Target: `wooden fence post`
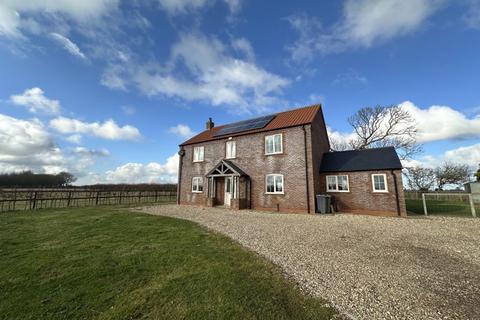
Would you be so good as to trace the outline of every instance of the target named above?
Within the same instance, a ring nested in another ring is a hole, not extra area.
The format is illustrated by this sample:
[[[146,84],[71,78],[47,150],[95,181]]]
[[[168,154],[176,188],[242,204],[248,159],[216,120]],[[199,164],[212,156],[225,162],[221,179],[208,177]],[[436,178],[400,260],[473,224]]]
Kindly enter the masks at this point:
[[[424,213],[426,217],[428,214],[426,203],[425,195],[426,194],[422,193],[422,203],[423,201]]]
[[[16,199],[17,193],[15,188],[13,200],[13,211],[15,211],[16,207]]]
[[[99,191],[96,191],[96,196],[95,205],[98,205],[99,197]]]
[[[32,210],[34,210],[36,206],[36,203],[37,193],[35,190],[33,198]]]
[[[469,200],[471,208],[471,212],[473,217],[476,217],[476,212],[475,207],[472,196],[471,194],[467,195],[469,196]]]
[[[70,207],[71,198],[72,192],[70,191],[68,192],[67,207]]]

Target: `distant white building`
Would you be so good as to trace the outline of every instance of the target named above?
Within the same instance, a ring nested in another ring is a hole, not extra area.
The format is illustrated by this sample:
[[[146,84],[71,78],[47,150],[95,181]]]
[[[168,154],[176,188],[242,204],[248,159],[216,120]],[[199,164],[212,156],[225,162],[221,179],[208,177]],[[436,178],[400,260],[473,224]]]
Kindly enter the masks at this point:
[[[480,182],[469,182],[464,185],[465,189],[465,191],[472,194],[472,199],[473,197],[474,202],[479,203],[480,201]]]

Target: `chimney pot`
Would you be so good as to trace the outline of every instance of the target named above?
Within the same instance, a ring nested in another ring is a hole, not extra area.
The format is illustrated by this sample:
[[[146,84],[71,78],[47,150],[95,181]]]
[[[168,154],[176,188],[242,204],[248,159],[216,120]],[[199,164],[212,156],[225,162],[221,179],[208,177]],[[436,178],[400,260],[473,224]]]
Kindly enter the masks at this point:
[[[208,121],[206,123],[206,128],[207,130],[211,130],[214,126],[215,125],[214,122],[213,123],[211,116]]]

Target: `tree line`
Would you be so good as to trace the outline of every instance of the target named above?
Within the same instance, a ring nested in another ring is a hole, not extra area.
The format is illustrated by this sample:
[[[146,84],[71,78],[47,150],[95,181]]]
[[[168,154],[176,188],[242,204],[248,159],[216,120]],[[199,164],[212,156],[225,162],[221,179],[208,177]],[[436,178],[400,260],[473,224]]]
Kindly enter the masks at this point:
[[[64,187],[85,189],[117,191],[117,190],[142,191],[165,191],[176,192],[177,186],[176,184],[157,184],[153,183],[135,184],[101,184],[78,186],[71,186],[77,179],[73,174],[66,172],[61,172],[57,174],[44,174],[34,173],[31,171],[26,171],[22,172],[0,174],[0,187],[5,188],[60,188]]]
[[[75,182],[76,178],[73,174],[66,172],[61,172],[57,174],[46,174],[34,173],[31,171],[25,171],[23,172],[0,174],[0,186],[2,187],[15,188],[55,188],[68,186]]]
[[[467,165],[448,162],[446,162],[435,168],[431,168],[420,166],[411,167],[406,169],[407,182],[410,189],[422,191],[437,190],[443,190],[447,185],[455,187],[458,189],[462,188],[465,183],[470,182],[472,173],[470,169]],[[480,181],[480,168],[475,175],[477,177],[477,181]]]

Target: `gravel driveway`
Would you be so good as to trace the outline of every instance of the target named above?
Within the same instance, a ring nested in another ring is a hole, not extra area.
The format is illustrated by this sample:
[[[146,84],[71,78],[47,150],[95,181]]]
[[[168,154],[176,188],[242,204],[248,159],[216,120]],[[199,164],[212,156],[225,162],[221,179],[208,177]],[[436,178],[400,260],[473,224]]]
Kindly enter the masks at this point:
[[[169,205],[143,208],[143,212],[191,220],[225,234],[276,263],[306,291],[327,299],[343,313],[355,319],[480,319],[480,219],[456,218],[389,218],[348,215],[300,215],[256,212]]]

